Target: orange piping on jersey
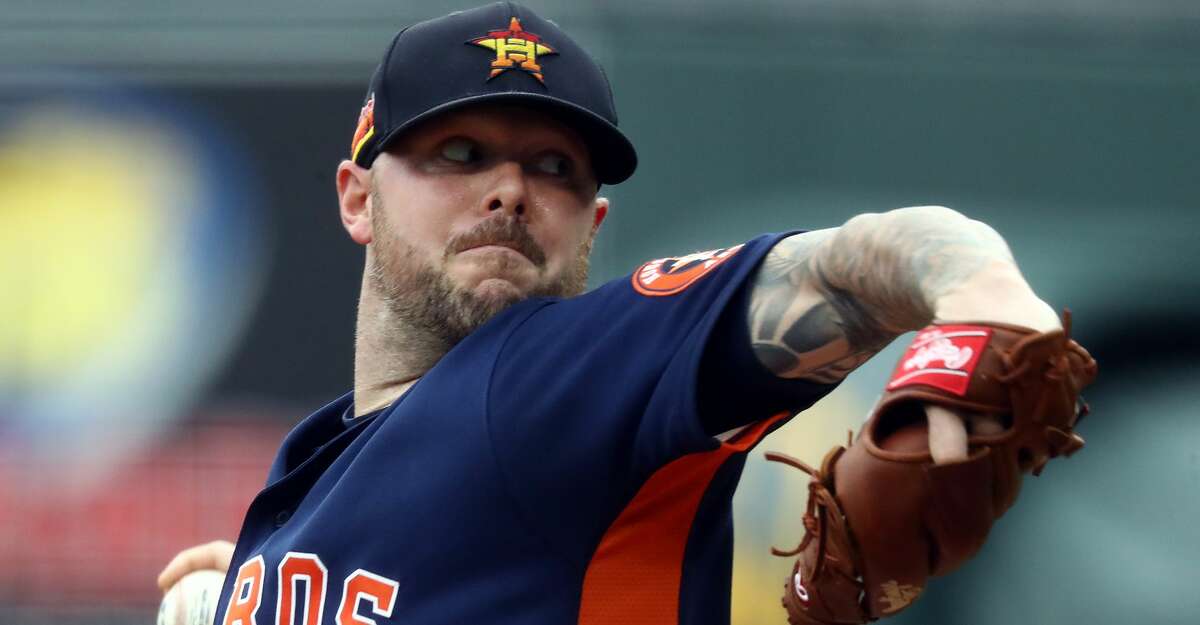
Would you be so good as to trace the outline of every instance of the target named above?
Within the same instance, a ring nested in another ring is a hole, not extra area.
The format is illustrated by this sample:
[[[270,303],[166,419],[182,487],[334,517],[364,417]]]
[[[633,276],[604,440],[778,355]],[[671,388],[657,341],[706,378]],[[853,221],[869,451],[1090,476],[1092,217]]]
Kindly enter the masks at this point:
[[[687,455],[656,470],[605,533],[594,554],[585,575],[578,624],[583,625],[673,625],[678,622],[680,589],[685,549],[692,524],[701,499],[718,469],[733,455],[753,447],[775,423],[789,414],[781,413],[748,428],[735,438],[715,450]]]

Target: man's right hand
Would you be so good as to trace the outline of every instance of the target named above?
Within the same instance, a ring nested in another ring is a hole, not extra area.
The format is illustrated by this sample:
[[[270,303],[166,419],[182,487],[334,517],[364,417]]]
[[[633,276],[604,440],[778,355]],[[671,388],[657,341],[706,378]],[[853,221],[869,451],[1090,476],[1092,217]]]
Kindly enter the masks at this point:
[[[223,540],[217,540],[211,542],[186,549],[178,553],[168,564],[158,576],[157,583],[160,589],[165,593],[181,578],[191,572],[202,570],[216,570],[222,572],[228,572],[235,547],[233,543]]]

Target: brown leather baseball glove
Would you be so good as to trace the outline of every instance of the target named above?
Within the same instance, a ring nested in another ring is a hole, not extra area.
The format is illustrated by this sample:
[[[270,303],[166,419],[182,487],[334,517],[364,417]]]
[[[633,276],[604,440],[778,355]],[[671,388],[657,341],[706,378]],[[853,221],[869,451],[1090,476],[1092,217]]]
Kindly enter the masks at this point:
[[[990,323],[937,323],[919,332],[899,363],[880,400],[856,440],[830,450],[818,470],[784,454],[768,453],[767,458],[794,466],[811,475],[803,541],[792,551],[772,550],[777,555],[799,557],[785,586],[783,601],[791,624],[859,624],[897,613],[917,599],[929,577],[949,573],[979,550],[993,523],[1014,503],[1025,471],[1038,475],[1051,457],[1071,455],[1085,444],[1072,429],[1087,410],[1078,393],[1095,378],[1096,364],[1087,351],[1069,338],[1069,313],[1062,331],[1040,333],[1026,328]],[[999,433],[969,435],[969,456],[963,461],[937,465],[930,456],[924,404],[938,404],[960,412],[980,413],[998,418],[1004,427]]]

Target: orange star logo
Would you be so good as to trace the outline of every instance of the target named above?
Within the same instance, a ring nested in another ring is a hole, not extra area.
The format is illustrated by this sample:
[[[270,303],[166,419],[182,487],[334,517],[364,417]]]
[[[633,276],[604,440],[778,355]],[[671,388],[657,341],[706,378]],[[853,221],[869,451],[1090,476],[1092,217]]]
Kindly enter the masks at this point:
[[[519,69],[528,73],[544,84],[544,78],[541,67],[537,61],[539,56],[558,54],[551,47],[543,43],[538,35],[524,30],[518,18],[512,16],[508,30],[490,30],[487,35],[467,42],[496,52],[496,57],[491,63],[491,70],[488,81],[511,69]]]

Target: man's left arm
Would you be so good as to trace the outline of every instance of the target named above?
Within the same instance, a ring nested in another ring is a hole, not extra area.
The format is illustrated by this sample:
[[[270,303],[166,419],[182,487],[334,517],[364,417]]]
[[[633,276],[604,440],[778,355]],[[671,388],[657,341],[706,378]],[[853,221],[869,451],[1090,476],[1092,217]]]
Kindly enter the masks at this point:
[[[1073,430],[1080,416],[1079,391],[1095,377],[1096,362],[1068,336],[1054,312],[1026,283],[1002,238],[989,226],[942,207],[915,207],[856,217],[840,228],[794,236],[777,243],[760,266],[749,297],[748,324],[754,351],[760,362],[780,377],[835,383],[901,333],[944,321],[919,334],[855,441],[831,450],[817,469],[781,453],[767,455],[811,474],[804,538],[796,549],[778,555],[798,555],[783,597],[792,623],[861,623],[896,613],[915,601],[929,577],[953,571],[980,548],[994,522],[1014,503],[1024,473],[1038,474],[1049,459],[1074,453],[1084,442]]]
[[[1004,240],[990,227],[945,207],[924,206],[856,216],[841,227],[799,234],[783,239],[769,252],[754,279],[748,318],[754,350],[763,365],[782,377],[835,383],[903,332],[919,329],[935,319],[968,319],[1013,323],[1044,331],[1060,326],[1054,311],[1034,294],[1020,273]]]
[[[768,253],[754,278],[747,317],[754,353],[765,367],[780,377],[835,384],[902,333],[922,328],[935,320],[963,320],[1006,323],[1046,331],[1062,327],[1052,308],[1036,296],[1024,279],[1002,237],[989,226],[945,207],[921,206],[856,216],[839,228],[808,232],[783,239]],[[929,415],[931,446],[939,461],[961,458],[966,451],[962,421],[934,406]]]

